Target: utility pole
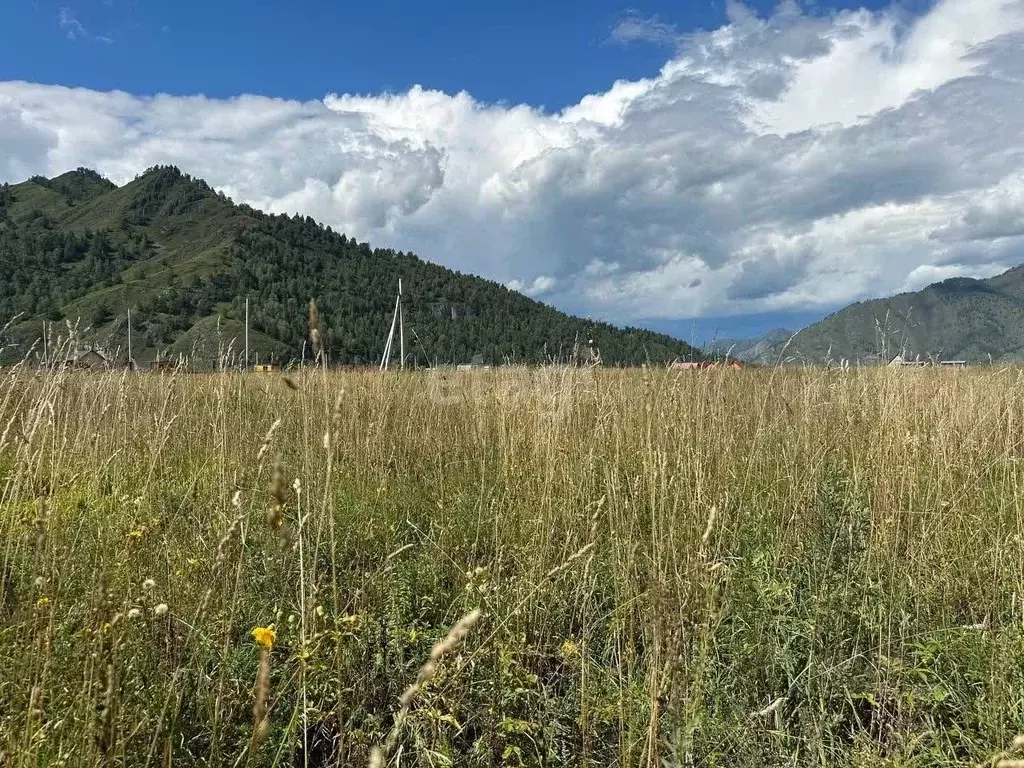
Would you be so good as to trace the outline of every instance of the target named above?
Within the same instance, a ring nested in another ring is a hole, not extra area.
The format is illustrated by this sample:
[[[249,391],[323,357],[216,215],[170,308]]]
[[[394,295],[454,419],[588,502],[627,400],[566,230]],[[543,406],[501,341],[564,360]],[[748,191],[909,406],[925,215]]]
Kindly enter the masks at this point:
[[[244,350],[244,369],[248,370],[249,364],[249,298],[247,295],[245,306],[245,317]]]
[[[132,331],[131,320],[131,312],[129,307],[127,313],[128,350],[128,362],[129,370],[133,370],[134,368],[132,353],[132,342],[131,335]]]
[[[400,347],[400,369],[404,369],[405,363],[404,340],[404,330],[403,311],[401,303],[402,295],[402,282],[400,277],[398,282],[399,310]]]
[[[400,339],[400,368],[404,368],[405,361],[404,340],[404,322],[401,303],[402,299],[402,292],[401,279],[399,279],[399,285],[394,312],[384,351],[380,365],[380,371],[388,371],[396,325],[398,326]]]

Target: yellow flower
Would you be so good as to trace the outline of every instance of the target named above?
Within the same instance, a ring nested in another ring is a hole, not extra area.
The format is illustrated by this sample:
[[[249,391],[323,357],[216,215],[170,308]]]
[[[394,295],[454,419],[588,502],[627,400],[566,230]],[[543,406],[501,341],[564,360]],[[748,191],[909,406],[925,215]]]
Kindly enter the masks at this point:
[[[135,539],[136,540],[141,539],[144,534],[144,529],[135,529],[128,534],[129,538]]]
[[[46,608],[50,603],[50,599],[45,595],[40,597],[37,601],[37,607],[41,609]]]
[[[267,651],[272,650],[276,637],[276,633],[274,629],[270,627],[255,627],[251,633],[256,644]]]
[[[565,658],[570,658],[579,654],[579,647],[575,641],[568,639],[563,642],[560,649],[562,656]]]

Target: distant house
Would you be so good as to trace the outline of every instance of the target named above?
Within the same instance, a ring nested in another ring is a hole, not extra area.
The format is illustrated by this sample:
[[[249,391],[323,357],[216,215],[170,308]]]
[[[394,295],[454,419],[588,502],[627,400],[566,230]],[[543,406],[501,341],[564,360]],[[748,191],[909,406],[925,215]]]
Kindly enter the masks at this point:
[[[271,373],[277,370],[275,365],[271,364],[258,364],[253,367],[253,371],[259,373]]]
[[[108,361],[104,355],[95,349],[89,349],[75,352],[64,361],[63,367],[71,370],[100,371],[108,369],[109,365]]]
[[[472,358],[470,363],[457,364],[456,369],[458,371],[486,370],[491,367],[485,364],[483,354],[477,353]]]
[[[947,367],[958,368],[966,367],[968,361],[964,360],[946,360],[944,361],[940,361],[939,365],[943,367]]]
[[[697,370],[710,369],[719,367],[719,363],[715,361],[675,361],[669,366],[670,370]],[[742,364],[734,360],[729,362],[728,367],[731,369],[737,369],[742,367]]]
[[[908,360],[897,354],[889,364],[889,367],[925,367],[929,364],[927,361],[923,361],[919,359],[912,360]]]

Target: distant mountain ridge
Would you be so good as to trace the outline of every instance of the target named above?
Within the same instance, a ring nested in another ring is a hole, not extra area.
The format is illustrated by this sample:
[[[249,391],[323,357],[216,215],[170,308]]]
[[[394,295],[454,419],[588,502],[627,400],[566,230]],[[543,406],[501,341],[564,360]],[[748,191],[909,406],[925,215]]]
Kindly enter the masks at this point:
[[[303,357],[307,337],[307,302],[318,301],[323,337],[332,363],[367,364],[380,359],[401,276],[408,360],[414,364],[455,363],[481,358],[486,362],[536,363],[571,357],[574,349],[596,347],[607,364],[625,365],[703,358],[703,353],[671,336],[572,317],[492,281],[456,272],[406,253],[371,248],[306,217],[265,214],[245,205],[237,205],[200,180],[167,166],[152,168],[121,188],[85,167],[51,179],[36,177],[21,184],[0,186],[0,323],[19,315],[7,338],[7,356],[21,354],[49,327],[66,334],[68,323],[91,327],[88,338],[127,357],[127,309],[133,310],[132,357],[137,360],[180,355],[211,361],[228,345],[241,348],[245,298],[250,297],[250,350],[262,360],[284,362]]]
[[[789,362],[802,363],[849,362],[872,363],[888,362],[898,355],[907,359],[938,360],[964,360],[971,363],[1024,361],[1024,266],[1017,266],[995,277],[984,279],[952,278],[930,285],[919,291],[903,293],[890,297],[854,303],[784,339],[781,330],[747,342],[721,341],[712,346],[712,351],[724,354],[726,343],[735,345],[734,356],[762,363]]]
[[[709,351],[717,355],[722,355],[741,360],[761,364],[770,364],[776,362],[780,350],[793,336],[795,332],[784,328],[778,328],[770,331],[759,337],[748,339],[737,339],[727,338],[714,340],[709,346]]]

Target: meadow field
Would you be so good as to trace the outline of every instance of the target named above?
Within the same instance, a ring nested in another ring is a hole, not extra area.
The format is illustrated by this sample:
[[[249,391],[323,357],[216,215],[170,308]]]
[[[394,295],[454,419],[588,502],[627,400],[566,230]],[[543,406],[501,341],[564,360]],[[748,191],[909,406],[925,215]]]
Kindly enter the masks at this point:
[[[789,766],[896,766],[1015,765],[1024,726],[1024,381],[1019,369],[643,371],[543,368],[461,373],[140,374],[45,373],[15,368],[0,375],[0,766]]]

